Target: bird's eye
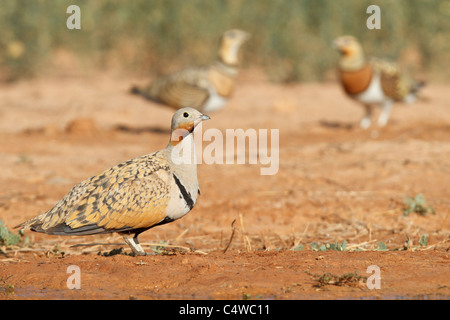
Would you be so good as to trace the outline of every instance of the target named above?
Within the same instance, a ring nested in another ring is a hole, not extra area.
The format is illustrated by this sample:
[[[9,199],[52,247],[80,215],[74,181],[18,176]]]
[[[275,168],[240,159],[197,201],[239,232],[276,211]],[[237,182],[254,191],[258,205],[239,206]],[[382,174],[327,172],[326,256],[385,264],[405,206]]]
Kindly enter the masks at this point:
[[[186,112],[184,112],[183,116],[186,118],[190,117],[188,116],[190,115]]]

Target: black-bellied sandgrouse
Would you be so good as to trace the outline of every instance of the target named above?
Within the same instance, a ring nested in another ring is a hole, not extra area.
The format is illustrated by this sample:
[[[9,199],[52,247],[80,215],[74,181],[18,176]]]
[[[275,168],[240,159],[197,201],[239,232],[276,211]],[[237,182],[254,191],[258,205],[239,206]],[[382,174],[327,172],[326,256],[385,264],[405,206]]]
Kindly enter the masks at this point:
[[[362,103],[365,107],[365,114],[360,123],[361,128],[367,129],[371,124],[371,118],[373,105],[377,105],[381,106],[381,113],[377,122],[379,126],[385,126],[388,122],[394,102],[402,102],[411,103],[416,99],[418,90],[423,86],[423,82],[419,82],[412,79],[402,73],[396,64],[382,59],[374,58],[367,60],[365,56],[361,45],[355,37],[351,36],[342,36],[333,41],[333,46],[342,54],[338,64],[339,77],[345,92],[352,98]]]
[[[75,186],[50,210],[17,226],[23,228],[29,228],[33,231],[56,235],[89,235],[116,232],[123,235],[125,241],[136,255],[145,255],[144,251],[140,245],[137,238],[140,233],[150,228],[170,222],[182,217],[190,211],[196,202],[199,191],[197,176],[193,135],[194,128],[203,120],[209,119],[209,117],[192,108],[184,108],[176,111],[172,119],[170,141],[166,148],[148,155],[130,160],[115,166],[85,180]]]
[[[218,55],[218,60],[208,66],[190,67],[181,70],[172,74],[157,78],[148,86],[143,88],[135,87],[131,88],[132,93],[141,95],[150,100],[164,104],[174,108],[191,107],[206,113],[217,111],[223,107],[231,96],[234,90],[235,80],[238,74],[239,66],[239,50],[242,44],[248,40],[249,36],[247,32],[240,30],[234,29],[225,32],[221,37]]]

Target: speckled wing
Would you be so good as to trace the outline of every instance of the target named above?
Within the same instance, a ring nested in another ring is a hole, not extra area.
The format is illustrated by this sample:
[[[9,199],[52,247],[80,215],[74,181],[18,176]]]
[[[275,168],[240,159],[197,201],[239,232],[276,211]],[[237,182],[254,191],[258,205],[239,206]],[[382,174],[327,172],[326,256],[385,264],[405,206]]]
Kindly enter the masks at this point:
[[[148,156],[144,156],[117,166],[84,181],[74,187],[54,208],[30,221],[23,224],[35,231],[51,234],[68,235],[92,234],[114,232],[130,231],[136,229],[147,229],[162,221],[166,215],[165,211],[170,198],[169,185],[170,174],[168,165],[164,165]]]
[[[149,96],[154,99],[158,100],[173,107],[178,108],[188,107],[199,108],[204,104],[209,97],[209,86],[211,85],[207,77],[207,68],[188,68],[177,72],[168,76],[156,79],[152,84],[149,90]]]
[[[413,85],[413,81],[402,73],[399,68],[397,64],[392,62],[380,59],[375,58],[370,61],[375,71],[379,71],[380,75],[382,89],[385,95],[397,101],[403,100],[412,90]]]

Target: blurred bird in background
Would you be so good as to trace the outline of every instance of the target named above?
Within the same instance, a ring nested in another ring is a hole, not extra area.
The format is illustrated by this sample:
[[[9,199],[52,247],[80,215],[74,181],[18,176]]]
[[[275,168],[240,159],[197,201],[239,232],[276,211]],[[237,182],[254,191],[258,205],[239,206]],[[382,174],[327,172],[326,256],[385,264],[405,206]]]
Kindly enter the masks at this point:
[[[361,128],[366,129],[370,127],[372,114],[374,105],[381,106],[381,113],[378,119],[377,124],[382,127],[386,125],[389,119],[392,108],[395,102],[402,102],[411,103],[416,100],[418,91],[424,86],[424,82],[420,82],[412,79],[400,71],[399,67],[395,63],[377,58],[367,59],[364,54],[362,47],[358,40],[352,36],[346,35],[338,38],[333,42],[333,46],[342,54],[338,63],[338,72],[340,80],[344,90],[348,96],[363,104],[365,108],[365,114],[360,123]]]
[[[225,31],[221,38],[218,53],[218,60],[207,66],[188,67],[172,74],[160,77],[154,80],[149,86],[141,88],[136,86],[131,89],[132,93],[140,95],[150,100],[164,104],[174,108],[192,107],[202,112],[210,113],[218,110],[224,107],[234,90],[235,82],[239,69],[239,51],[241,47],[250,37],[249,33],[236,29]]]

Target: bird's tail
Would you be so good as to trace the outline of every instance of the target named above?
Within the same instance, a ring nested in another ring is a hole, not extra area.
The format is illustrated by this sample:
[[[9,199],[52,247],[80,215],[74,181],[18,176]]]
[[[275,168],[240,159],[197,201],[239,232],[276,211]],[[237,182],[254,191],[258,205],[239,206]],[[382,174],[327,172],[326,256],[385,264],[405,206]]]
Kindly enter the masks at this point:
[[[140,87],[136,86],[132,86],[129,91],[132,94],[141,95],[142,93],[142,89]]]
[[[426,83],[423,81],[414,81],[414,83],[412,83],[409,93],[407,94],[403,100],[405,102],[408,104],[412,103],[419,99],[420,100],[422,100],[420,94],[419,96],[419,91],[424,87]]]
[[[150,101],[158,102],[157,96],[155,93],[155,85],[153,84],[150,86],[142,87],[136,86],[132,86],[130,89],[130,93],[132,94],[139,95]]]
[[[417,81],[412,85],[410,93],[415,94],[416,94],[426,85],[425,81]]]
[[[35,223],[38,222],[39,215],[38,217],[33,218],[13,227],[15,229],[19,228],[22,229],[27,229],[32,228]]]

